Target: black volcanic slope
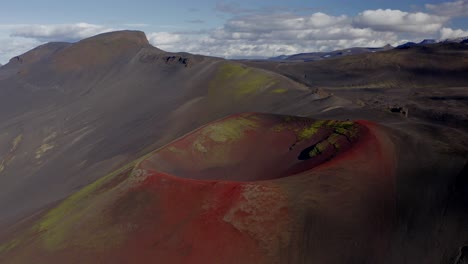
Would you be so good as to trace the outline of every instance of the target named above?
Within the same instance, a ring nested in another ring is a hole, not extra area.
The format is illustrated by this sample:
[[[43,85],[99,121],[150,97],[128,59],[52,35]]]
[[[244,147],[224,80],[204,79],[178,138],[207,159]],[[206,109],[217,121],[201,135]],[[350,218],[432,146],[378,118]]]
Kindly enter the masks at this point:
[[[336,95],[351,100],[362,109],[367,109],[371,114],[358,115],[362,118],[380,121],[372,112],[375,109],[386,112],[391,111],[419,119],[425,122],[447,125],[468,131],[468,80],[466,76],[468,71],[468,45],[457,43],[438,43],[440,44],[420,45],[380,52],[349,56],[320,61],[306,62],[284,62],[280,63],[264,61],[246,62],[250,66],[264,68],[278,73],[311,87],[326,89]]]
[[[307,63],[295,62],[273,63],[268,61],[260,62],[247,62],[248,64],[278,72],[295,80],[313,87],[338,88],[391,88],[404,87],[408,88],[417,87],[458,87],[467,85],[466,73],[468,69],[468,45],[457,43],[441,43],[439,44],[413,46],[403,49],[394,49],[380,52],[341,57],[327,60],[306,62]]]
[[[74,43],[51,43],[40,46],[24,54],[14,58],[0,69],[0,224],[16,220],[23,215],[60,199],[119,165],[161,145],[201,125],[229,114],[247,111],[257,111],[298,115],[321,110],[340,100],[334,97],[319,101],[324,95],[277,74],[216,58],[180,53],[168,53],[151,46],[142,32],[122,31],[100,35]]]

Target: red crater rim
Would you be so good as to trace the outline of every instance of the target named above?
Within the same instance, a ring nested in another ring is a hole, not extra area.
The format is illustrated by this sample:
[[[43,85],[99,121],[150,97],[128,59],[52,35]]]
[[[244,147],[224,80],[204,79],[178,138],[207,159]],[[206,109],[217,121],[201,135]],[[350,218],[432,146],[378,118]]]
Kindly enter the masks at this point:
[[[350,148],[358,141],[365,129],[363,125],[353,121],[317,120],[308,118],[256,113],[244,113],[225,118],[211,123],[192,132],[158,150],[139,164],[139,168],[147,171],[161,172],[182,178],[200,180],[229,181],[236,181],[240,182],[268,180],[291,176],[311,169],[333,159]]]

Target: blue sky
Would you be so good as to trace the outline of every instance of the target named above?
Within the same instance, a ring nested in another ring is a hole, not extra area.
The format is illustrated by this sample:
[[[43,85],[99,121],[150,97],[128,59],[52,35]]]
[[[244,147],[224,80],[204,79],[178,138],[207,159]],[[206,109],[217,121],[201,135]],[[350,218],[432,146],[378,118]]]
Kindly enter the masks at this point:
[[[468,0],[446,1],[397,0],[347,1],[328,0],[324,1],[275,0],[265,1],[255,0],[234,2],[214,0],[193,1],[183,0],[164,1],[92,0],[73,1],[53,0],[26,0],[6,1],[0,4],[0,63],[5,63],[12,57],[20,54],[38,45],[51,41],[74,41],[100,33],[119,29],[135,29],[144,31],[152,44],[167,51],[185,51],[201,54],[232,58],[238,57],[273,56],[303,52],[330,50],[358,46],[382,46],[388,43],[395,45],[408,41],[419,41],[425,38],[443,39],[468,35]]]

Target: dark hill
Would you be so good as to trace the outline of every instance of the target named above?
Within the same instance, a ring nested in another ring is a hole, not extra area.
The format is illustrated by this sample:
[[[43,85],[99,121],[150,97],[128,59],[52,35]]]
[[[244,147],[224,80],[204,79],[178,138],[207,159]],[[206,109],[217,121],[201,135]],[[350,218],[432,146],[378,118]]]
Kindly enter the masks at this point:
[[[15,58],[0,69],[0,203],[1,212],[0,226],[60,199],[126,161],[131,160],[205,123],[229,114],[247,111],[300,114],[324,109],[337,102],[347,102],[332,96],[324,100],[318,100],[326,96],[277,74],[217,58],[193,55],[186,53],[168,53],[149,45],[143,32],[123,31],[103,34],[74,43],[48,43]]]
[[[321,61],[281,63],[267,62],[246,62],[250,65],[268,69],[282,74],[295,80],[313,87],[335,88],[342,87],[367,87],[371,88],[412,87],[458,87],[468,85],[465,74],[468,70],[468,45],[456,43],[442,43],[429,45],[418,45],[402,49],[395,49],[381,52],[335,58]]]
[[[468,45],[459,43],[437,43],[439,44],[418,45],[381,52],[335,58],[321,61],[287,63],[264,62],[246,62],[247,65],[271,70],[311,87],[326,89],[338,96],[352,100],[358,105],[366,109],[377,109],[381,111],[394,111],[404,115],[418,118],[427,122],[453,126],[468,131],[468,107],[466,103],[468,99],[468,80],[466,76],[468,69]],[[372,118],[372,114],[364,118]]]

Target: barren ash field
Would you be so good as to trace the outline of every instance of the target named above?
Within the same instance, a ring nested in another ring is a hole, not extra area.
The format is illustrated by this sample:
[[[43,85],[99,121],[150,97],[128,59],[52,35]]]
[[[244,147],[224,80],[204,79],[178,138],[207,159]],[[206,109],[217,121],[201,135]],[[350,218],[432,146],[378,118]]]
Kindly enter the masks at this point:
[[[371,49],[357,48],[344,55],[342,51],[327,53],[304,53],[287,58],[231,60],[182,52],[167,52],[150,44],[147,35],[140,31],[123,30],[103,33],[74,42],[48,42],[13,58],[0,68],[0,263],[356,263],[428,263],[457,264],[468,263],[468,44],[464,41],[445,41]]]

